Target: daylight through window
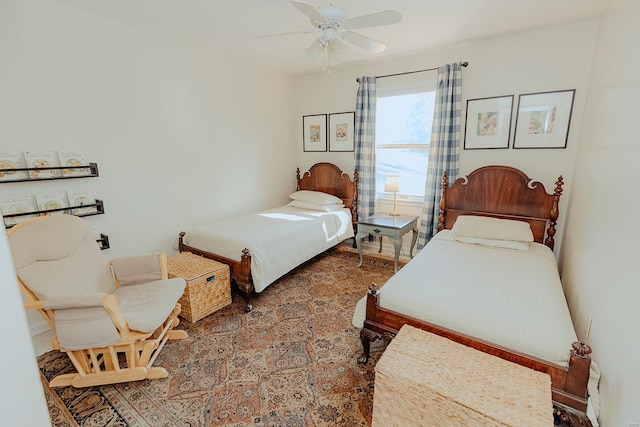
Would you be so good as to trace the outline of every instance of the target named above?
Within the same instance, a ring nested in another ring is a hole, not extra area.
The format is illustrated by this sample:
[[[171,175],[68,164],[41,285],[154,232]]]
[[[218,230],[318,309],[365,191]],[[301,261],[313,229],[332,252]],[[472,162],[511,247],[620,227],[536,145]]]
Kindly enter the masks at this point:
[[[429,82],[410,88],[382,88],[377,93],[376,116],[376,192],[379,199],[393,196],[384,192],[385,176],[390,175],[399,175],[399,194],[405,199],[413,201],[422,201],[424,196],[435,99],[435,90],[433,82]]]

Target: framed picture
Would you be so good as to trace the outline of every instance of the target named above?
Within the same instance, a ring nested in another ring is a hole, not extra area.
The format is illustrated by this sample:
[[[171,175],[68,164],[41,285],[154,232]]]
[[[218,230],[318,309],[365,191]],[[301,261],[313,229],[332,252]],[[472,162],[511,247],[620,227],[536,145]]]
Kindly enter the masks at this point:
[[[329,114],[328,122],[329,146],[329,151],[336,152],[354,152],[354,138],[355,116],[355,112],[344,112],[342,113],[335,113]]]
[[[513,101],[514,95],[494,97],[467,100],[467,105],[465,131],[464,149],[509,149],[509,138],[511,127],[511,121]]]
[[[322,152],[327,151],[327,114],[319,114],[317,115],[309,115],[303,116],[303,152]]]
[[[557,91],[519,95],[518,110],[513,147],[514,149],[529,148],[566,148],[573,103],[575,95],[575,89],[571,90]]]

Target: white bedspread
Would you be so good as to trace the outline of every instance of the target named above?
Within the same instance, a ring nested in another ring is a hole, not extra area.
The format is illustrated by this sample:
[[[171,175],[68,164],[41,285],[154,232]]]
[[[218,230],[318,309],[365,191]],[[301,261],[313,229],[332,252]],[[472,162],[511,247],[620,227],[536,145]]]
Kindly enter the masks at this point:
[[[554,255],[547,246],[531,242],[529,251],[483,246],[455,241],[448,229],[437,234],[419,254],[390,279],[380,290],[380,306],[495,344],[560,365],[568,366],[570,345],[577,339],[560,280]],[[592,360],[588,390],[590,395],[587,413],[594,427],[598,427],[599,399],[598,385],[600,374],[597,364]],[[357,303],[352,322],[357,327],[362,327],[366,316],[366,296]]]
[[[550,249],[542,244],[532,243],[529,251],[483,246],[455,241],[447,229],[436,235],[423,250],[384,285],[380,292],[380,306],[386,308],[551,362],[567,366],[571,344],[577,340],[561,284],[554,255]],[[353,318],[353,325],[363,327],[366,310],[366,297],[358,302]]]
[[[229,219],[198,227],[189,231],[182,240],[187,245],[235,260],[240,261],[243,248],[249,249],[251,256],[251,270],[255,291],[260,292],[280,277],[294,268],[340,242],[354,236],[350,212],[347,208],[329,212],[323,212],[285,206]]]

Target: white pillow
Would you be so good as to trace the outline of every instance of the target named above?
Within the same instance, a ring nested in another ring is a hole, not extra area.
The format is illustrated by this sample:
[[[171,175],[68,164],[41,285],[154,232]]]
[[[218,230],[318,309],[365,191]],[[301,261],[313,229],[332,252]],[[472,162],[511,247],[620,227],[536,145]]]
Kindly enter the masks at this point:
[[[473,237],[458,236],[455,232],[451,232],[455,240],[460,242],[476,244],[487,246],[496,247],[526,251],[530,250],[528,242],[522,241],[505,240],[491,239],[485,239]]]
[[[293,193],[288,196],[292,199],[310,203],[319,204],[339,204],[343,203],[343,200],[337,197],[330,194],[325,193],[316,191],[305,190],[301,190]]]
[[[286,205],[288,206],[295,207],[305,209],[321,211],[332,211],[344,208],[345,205],[341,203],[339,204],[319,204],[306,202],[298,200],[293,200]]]
[[[530,242],[534,241],[533,235],[529,223],[522,221],[502,219],[487,217],[467,215],[460,215],[456,220],[452,229],[457,236],[510,241]]]

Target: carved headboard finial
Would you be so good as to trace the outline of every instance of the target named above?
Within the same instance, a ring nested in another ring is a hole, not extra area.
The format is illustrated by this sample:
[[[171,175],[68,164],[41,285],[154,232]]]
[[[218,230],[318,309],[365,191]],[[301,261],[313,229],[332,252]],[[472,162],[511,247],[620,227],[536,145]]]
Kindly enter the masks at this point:
[[[371,283],[368,288],[369,294],[374,295],[374,296],[378,294],[378,290],[379,288],[377,284],[375,283]]]
[[[552,249],[554,248],[554,237],[556,233],[556,229],[557,219],[559,215],[559,210],[558,208],[559,200],[562,194],[562,188],[564,184],[563,177],[560,175],[555,183],[556,186],[554,190],[553,203],[551,211],[549,217],[549,226],[547,230],[547,238],[545,244]]]
[[[445,201],[446,190],[448,186],[448,177],[446,169],[443,173],[441,184],[441,193],[439,207],[439,211],[437,231],[442,231],[445,227],[445,215],[446,199]]]
[[[592,350],[590,346],[583,342],[575,342],[573,343],[572,344],[572,350],[577,356],[582,357],[588,356],[588,355],[592,353]]]
[[[562,174],[561,177],[560,175],[555,183],[556,187],[555,186],[554,194],[559,197],[560,196],[562,195],[563,190],[562,188],[564,184],[563,178]]]

